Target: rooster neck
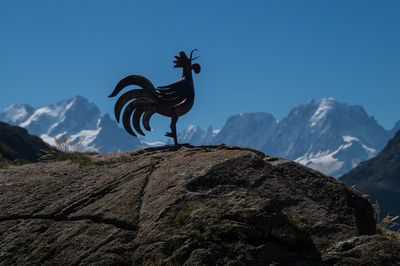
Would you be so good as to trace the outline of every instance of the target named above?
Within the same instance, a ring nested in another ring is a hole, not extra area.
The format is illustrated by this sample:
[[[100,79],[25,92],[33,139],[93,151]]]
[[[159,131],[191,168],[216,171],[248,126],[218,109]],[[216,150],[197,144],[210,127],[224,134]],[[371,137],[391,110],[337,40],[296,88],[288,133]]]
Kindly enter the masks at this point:
[[[193,83],[192,72],[190,68],[188,68],[184,67],[183,70],[182,75],[182,79],[184,79],[190,81],[192,83]]]

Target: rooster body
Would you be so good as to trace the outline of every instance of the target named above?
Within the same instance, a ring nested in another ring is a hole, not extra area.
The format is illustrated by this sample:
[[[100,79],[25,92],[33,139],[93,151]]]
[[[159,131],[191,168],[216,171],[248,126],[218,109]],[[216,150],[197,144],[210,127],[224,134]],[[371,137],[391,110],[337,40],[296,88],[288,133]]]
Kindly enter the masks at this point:
[[[196,73],[200,73],[200,64],[192,64],[192,55],[195,50],[193,50],[188,58],[184,52],[180,52],[179,56],[175,56],[175,68],[179,67],[183,68],[182,79],[172,84],[155,88],[151,82],[144,77],[136,75],[131,75],[126,77],[119,81],[111,95],[108,97],[115,97],[123,89],[128,86],[133,85],[143,88],[131,90],[121,95],[118,99],[115,105],[114,112],[117,122],[119,123],[120,118],[123,107],[126,106],[122,116],[122,122],[125,129],[128,133],[136,137],[136,135],[131,126],[131,119],[134,129],[141,135],[145,135],[141,129],[140,124],[140,120],[143,115],[142,122],[143,126],[147,131],[151,131],[149,123],[151,116],[155,113],[171,118],[171,132],[167,132],[165,135],[174,139],[174,144],[178,146],[176,130],[176,124],[179,117],[190,111],[193,105],[195,93],[192,74],[192,70]]]

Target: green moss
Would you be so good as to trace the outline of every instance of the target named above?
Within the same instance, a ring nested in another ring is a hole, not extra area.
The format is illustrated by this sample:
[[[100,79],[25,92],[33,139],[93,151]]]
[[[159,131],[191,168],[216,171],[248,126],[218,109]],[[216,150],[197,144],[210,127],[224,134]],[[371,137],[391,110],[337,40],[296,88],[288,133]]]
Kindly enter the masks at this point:
[[[203,229],[205,230],[191,230],[189,233],[190,236],[197,239],[201,241],[208,241],[221,242],[220,234],[217,232],[208,228]]]
[[[273,229],[265,235],[268,237],[270,237],[274,239],[279,241],[280,242],[286,242],[287,238],[286,240],[286,235],[282,233],[282,232],[279,228],[275,228]]]
[[[292,250],[306,250],[311,247],[313,247],[313,242],[310,234],[304,229],[297,228],[292,225],[293,226],[295,230],[293,231],[286,232],[279,228],[272,229],[271,231],[266,233],[266,238],[270,239],[274,241],[278,242]],[[293,223],[298,220],[292,220],[292,224]]]
[[[293,215],[290,214],[288,215],[287,216],[289,224],[293,226],[294,228],[299,229],[300,229],[303,223],[302,223],[301,219]]]
[[[216,150],[211,148],[210,148],[206,147],[208,148],[205,148],[204,147],[203,152],[212,152]]]
[[[177,229],[178,229],[184,226],[187,220],[190,216],[193,211],[201,207],[201,202],[195,201],[191,202],[189,202],[185,204],[183,208],[179,211],[178,212],[175,218],[175,225]]]

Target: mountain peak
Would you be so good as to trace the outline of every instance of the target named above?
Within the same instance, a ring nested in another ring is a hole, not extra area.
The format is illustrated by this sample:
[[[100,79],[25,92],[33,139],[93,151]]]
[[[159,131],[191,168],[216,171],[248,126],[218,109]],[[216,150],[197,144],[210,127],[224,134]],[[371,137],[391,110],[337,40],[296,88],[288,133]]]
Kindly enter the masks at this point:
[[[325,97],[321,99],[316,102],[322,103],[326,103],[330,102],[330,103],[334,102],[338,102],[335,98],[331,97]]]
[[[212,130],[212,127],[209,127],[207,131],[206,131],[200,127],[195,125],[189,125],[178,137],[179,141],[183,143],[190,143],[193,145],[199,145],[210,144],[211,139],[213,139],[218,132],[219,131]]]
[[[288,158],[305,164],[328,175],[339,176],[347,172],[358,163],[371,158],[381,150],[391,135],[381,127],[373,117],[368,115],[362,106],[342,103],[331,97],[327,97],[317,100],[313,99],[307,103],[293,108],[287,116],[280,121],[276,120],[272,115],[263,112],[251,113],[241,113],[229,117],[221,130],[214,133],[215,137],[209,142],[202,142],[205,131],[192,125],[184,132],[187,137],[185,141],[194,145],[205,144],[218,144],[222,143],[255,148],[269,154]]]
[[[101,113],[97,106],[84,97],[78,95],[71,98],[63,100],[53,104],[34,109],[28,105],[18,104],[14,104],[3,111],[0,115],[0,120],[26,128],[30,133],[40,137],[50,145],[54,145],[54,138],[59,138],[65,136],[71,142],[75,143],[79,141],[82,145],[82,151],[97,151],[102,147],[101,152],[109,152],[124,151],[143,146],[138,139],[134,139],[127,133],[118,127],[116,123],[109,118],[109,116]]]
[[[333,109],[334,105],[338,102],[333,98],[324,98],[316,102],[318,104],[318,108],[317,109],[313,115],[310,120],[310,124],[312,128],[313,127],[318,124],[320,120],[324,119],[328,113],[329,112]]]
[[[13,124],[17,124],[19,123],[28,117],[34,112],[34,108],[31,106],[27,104],[12,104],[3,110],[0,114],[0,120],[9,123]]]
[[[392,135],[395,135],[399,130],[400,132],[400,120],[398,120],[393,127],[391,131]]]

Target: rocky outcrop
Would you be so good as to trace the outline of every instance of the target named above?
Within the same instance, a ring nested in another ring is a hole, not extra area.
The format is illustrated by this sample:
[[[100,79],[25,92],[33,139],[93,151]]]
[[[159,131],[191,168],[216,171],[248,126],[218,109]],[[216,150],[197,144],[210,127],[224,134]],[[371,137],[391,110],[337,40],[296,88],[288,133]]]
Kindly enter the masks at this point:
[[[281,158],[269,157],[257,151],[231,146],[182,146],[178,149],[167,147],[142,149],[127,153],[103,155],[91,155],[81,165],[70,161],[37,163],[0,170],[0,264],[8,265],[47,264],[67,265],[71,264],[158,265],[368,265],[377,262],[386,265],[400,263],[400,245],[395,241],[376,233],[373,211],[368,201],[343,183],[293,162]]]
[[[49,151],[54,149],[45,143],[38,137],[28,134],[27,130],[23,128],[17,126],[13,126],[6,123],[0,122],[0,162],[18,163],[29,162],[38,162],[42,156],[46,154],[46,150]]]

